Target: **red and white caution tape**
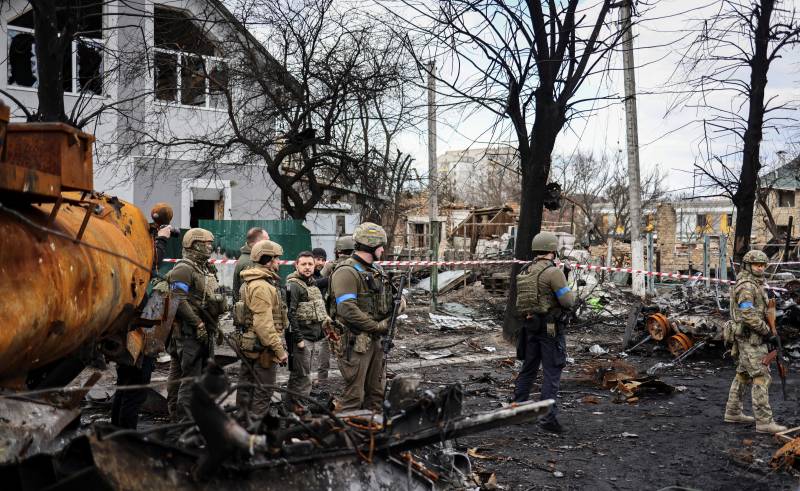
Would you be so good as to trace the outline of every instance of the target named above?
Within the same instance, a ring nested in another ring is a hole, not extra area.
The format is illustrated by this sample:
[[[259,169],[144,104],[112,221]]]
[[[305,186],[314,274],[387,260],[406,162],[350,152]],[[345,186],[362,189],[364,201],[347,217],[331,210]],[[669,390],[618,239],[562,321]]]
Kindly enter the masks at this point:
[[[570,268],[594,271],[604,271],[636,274],[680,280],[688,280],[707,281],[717,283],[733,285],[735,281],[697,275],[692,275],[677,273],[669,273],[620,267],[610,267],[597,265],[574,263],[567,263]],[[427,267],[434,266],[462,266],[477,265],[486,266],[520,264],[525,264],[530,261],[514,259],[507,260],[431,261],[376,261],[375,263],[384,267],[415,266]],[[209,259],[210,264],[235,264],[237,259]],[[280,265],[292,265],[296,262],[289,260],[279,260]],[[766,288],[778,291],[786,291],[786,289],[777,287],[767,286]],[[175,263],[178,259],[169,258],[162,260],[166,262]]]

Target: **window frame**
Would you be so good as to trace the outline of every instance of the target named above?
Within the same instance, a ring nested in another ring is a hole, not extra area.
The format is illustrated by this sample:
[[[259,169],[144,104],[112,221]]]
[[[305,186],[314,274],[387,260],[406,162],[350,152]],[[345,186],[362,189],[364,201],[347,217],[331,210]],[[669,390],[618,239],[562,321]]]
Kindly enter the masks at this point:
[[[796,191],[788,189],[778,189],[777,192],[777,204],[776,202],[778,208],[794,208],[795,206],[797,196],[796,195]],[[784,203],[784,198],[788,198],[785,201],[786,202],[791,204],[782,204]],[[791,194],[791,200],[788,199],[789,194]]]
[[[106,98],[109,96],[103,84],[105,76],[106,61],[105,56],[105,49],[106,42],[104,35],[99,38],[76,37],[72,39],[70,51],[71,71],[71,80],[70,89],[63,92],[68,95],[78,97],[83,96],[87,97]],[[101,70],[100,75],[102,92],[98,94],[91,91],[81,91],[78,87],[79,73],[77,63],[77,44],[79,40],[89,44],[99,45],[101,49]],[[19,33],[23,33],[35,35],[35,30],[31,28],[14,26],[6,22],[6,37],[7,41],[6,52],[6,86],[15,90],[20,90],[36,92],[38,89],[36,85],[28,86],[8,82],[9,72],[11,70],[9,52],[11,44],[12,31]],[[38,73],[37,76],[36,84],[38,84]]]
[[[229,64],[226,58],[215,56],[197,54],[185,51],[173,50],[165,48],[154,47],[153,65],[154,67],[152,86],[154,102],[158,105],[223,112],[227,111],[227,107],[215,107],[211,106],[210,78],[208,76],[210,63],[221,63],[227,68]],[[204,69],[206,74],[204,78],[204,105],[198,105],[184,104],[182,101],[182,78],[183,56],[194,58],[200,58],[203,62]],[[176,95],[175,100],[168,100],[158,98],[155,87],[156,82],[155,65],[155,55],[159,53],[176,56]]]

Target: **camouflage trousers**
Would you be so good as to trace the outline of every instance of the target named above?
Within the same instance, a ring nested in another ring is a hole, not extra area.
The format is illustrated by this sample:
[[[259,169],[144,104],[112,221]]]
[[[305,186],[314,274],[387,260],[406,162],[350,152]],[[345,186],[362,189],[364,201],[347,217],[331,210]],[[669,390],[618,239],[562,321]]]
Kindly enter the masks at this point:
[[[756,345],[739,342],[738,347],[739,352],[738,357],[737,373],[730,387],[726,410],[726,414],[741,414],[743,407],[743,399],[748,386],[751,385],[751,393],[753,414],[758,424],[767,424],[773,422],[773,416],[769,400],[769,390],[771,379],[768,368],[761,363],[762,358],[767,354],[767,346],[762,344]]]

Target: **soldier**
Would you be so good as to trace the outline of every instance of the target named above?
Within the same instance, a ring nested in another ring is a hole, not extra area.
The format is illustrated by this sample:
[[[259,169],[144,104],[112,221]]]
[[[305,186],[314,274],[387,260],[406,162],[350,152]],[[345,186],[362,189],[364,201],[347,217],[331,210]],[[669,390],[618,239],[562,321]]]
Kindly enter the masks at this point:
[[[248,230],[246,237],[246,243],[240,248],[241,254],[236,263],[233,276],[233,282],[232,286],[234,302],[239,301],[239,291],[241,287],[241,280],[240,273],[245,269],[252,266],[253,262],[251,256],[251,250],[254,244],[263,240],[269,240],[269,234],[262,228],[254,227]]]
[[[215,270],[207,263],[213,248],[214,234],[201,228],[194,228],[187,231],[182,240],[183,256],[166,276],[173,294],[180,301],[176,315],[176,328],[173,332],[173,358],[170,373],[170,379],[200,376],[208,359],[213,356],[213,339],[218,330],[219,318],[226,308],[224,296],[217,292],[218,286]],[[191,398],[191,382],[184,382],[179,385],[174,419],[185,420],[189,418],[189,406]]]
[[[780,433],[788,428],[774,422],[769,400],[769,388],[771,380],[768,367],[763,364],[762,360],[768,353],[766,339],[773,342],[771,330],[765,319],[768,300],[764,288],[764,271],[769,260],[764,252],[752,249],[743,257],[743,268],[736,283],[731,291],[731,312],[733,335],[732,355],[737,361],[737,372],[730,388],[723,421],[733,423],[749,423],[756,422],[756,431],[760,433]],[[752,406],[755,417],[743,414],[742,409],[742,400],[747,386],[751,385]]]
[[[304,251],[299,254],[295,265],[296,271],[287,277],[287,294],[288,316],[291,336],[287,336],[287,346],[292,346],[293,357],[287,389],[310,396],[312,386],[310,377],[314,343],[320,342],[323,338],[322,324],[330,322],[323,297],[313,278],[315,263],[312,252]],[[289,393],[286,400],[287,409],[297,412],[302,401],[296,399]]]
[[[342,395],[337,402],[337,410],[371,409],[377,411],[381,410],[384,392],[385,376],[383,372],[383,354],[380,337],[387,332],[392,304],[393,289],[388,277],[378,265],[372,264],[382,255],[387,238],[385,230],[376,224],[365,222],[358,226],[354,232],[355,252],[335,269],[331,277],[331,293],[336,305],[336,325],[341,325],[339,340],[334,349],[340,370],[346,386]]]
[[[326,263],[320,272],[322,278],[328,281],[331,275],[336,268],[348,258],[352,255],[355,245],[352,236],[341,236],[336,241],[335,250],[336,258],[334,261]],[[328,377],[328,372],[330,368],[330,343],[328,339],[324,339],[318,343],[318,363],[317,380],[326,380]],[[323,291],[323,296],[326,298],[327,310],[329,317],[334,317],[336,305],[332,295],[325,295]],[[317,284],[319,287],[320,283],[318,280]],[[324,286],[327,286],[327,282]]]
[[[284,364],[289,358],[283,343],[283,332],[288,323],[286,307],[278,273],[280,256],[284,253],[282,247],[273,241],[264,240],[254,244],[250,255],[255,265],[241,272],[242,285],[240,289],[240,299],[235,310],[243,312],[237,315],[245,328],[239,339],[239,346],[245,358],[240,369],[239,382],[244,386],[237,390],[236,401],[238,407],[247,414],[256,417],[262,416],[268,409],[273,392],[271,388],[259,387],[258,384],[274,385],[276,381],[277,368],[276,364]]]
[[[541,232],[533,238],[532,249],[535,256],[534,260],[517,278],[517,312],[522,318],[522,329],[518,336],[517,357],[524,362],[516,382],[513,402],[527,401],[540,364],[542,365],[543,377],[541,392],[541,400],[550,399],[556,400],[559,388],[561,372],[566,362],[565,323],[563,313],[574,306],[575,297],[568,286],[564,272],[554,264],[557,248],[557,237],[549,232]],[[557,419],[557,408],[554,404],[550,413],[540,421],[540,426],[547,431],[558,433],[564,431]]]

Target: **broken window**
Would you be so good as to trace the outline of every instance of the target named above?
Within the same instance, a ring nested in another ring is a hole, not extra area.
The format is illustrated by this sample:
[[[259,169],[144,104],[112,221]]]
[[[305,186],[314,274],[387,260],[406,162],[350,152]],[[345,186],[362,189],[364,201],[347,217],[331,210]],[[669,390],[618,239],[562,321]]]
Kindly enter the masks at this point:
[[[155,65],[154,88],[156,99],[168,102],[173,102],[188,106],[215,108],[222,108],[226,100],[224,94],[228,84],[228,72],[225,63],[215,56],[216,48],[200,24],[185,11],[157,5],[154,8],[154,23]]]
[[[707,224],[707,215],[703,214],[697,214],[696,219],[696,227],[701,230],[706,228]]]
[[[789,190],[777,190],[778,198],[778,207],[795,207],[795,191]]]
[[[58,7],[57,17],[59,25],[65,24],[68,18],[77,23],[75,37],[64,56],[63,79],[65,92],[78,93],[102,94],[103,68],[102,12],[103,2],[96,0],[85,0],[75,2],[67,6]],[[9,85],[34,88],[38,87],[37,59],[35,55],[34,14],[32,9],[8,22],[8,57],[7,80]]]

